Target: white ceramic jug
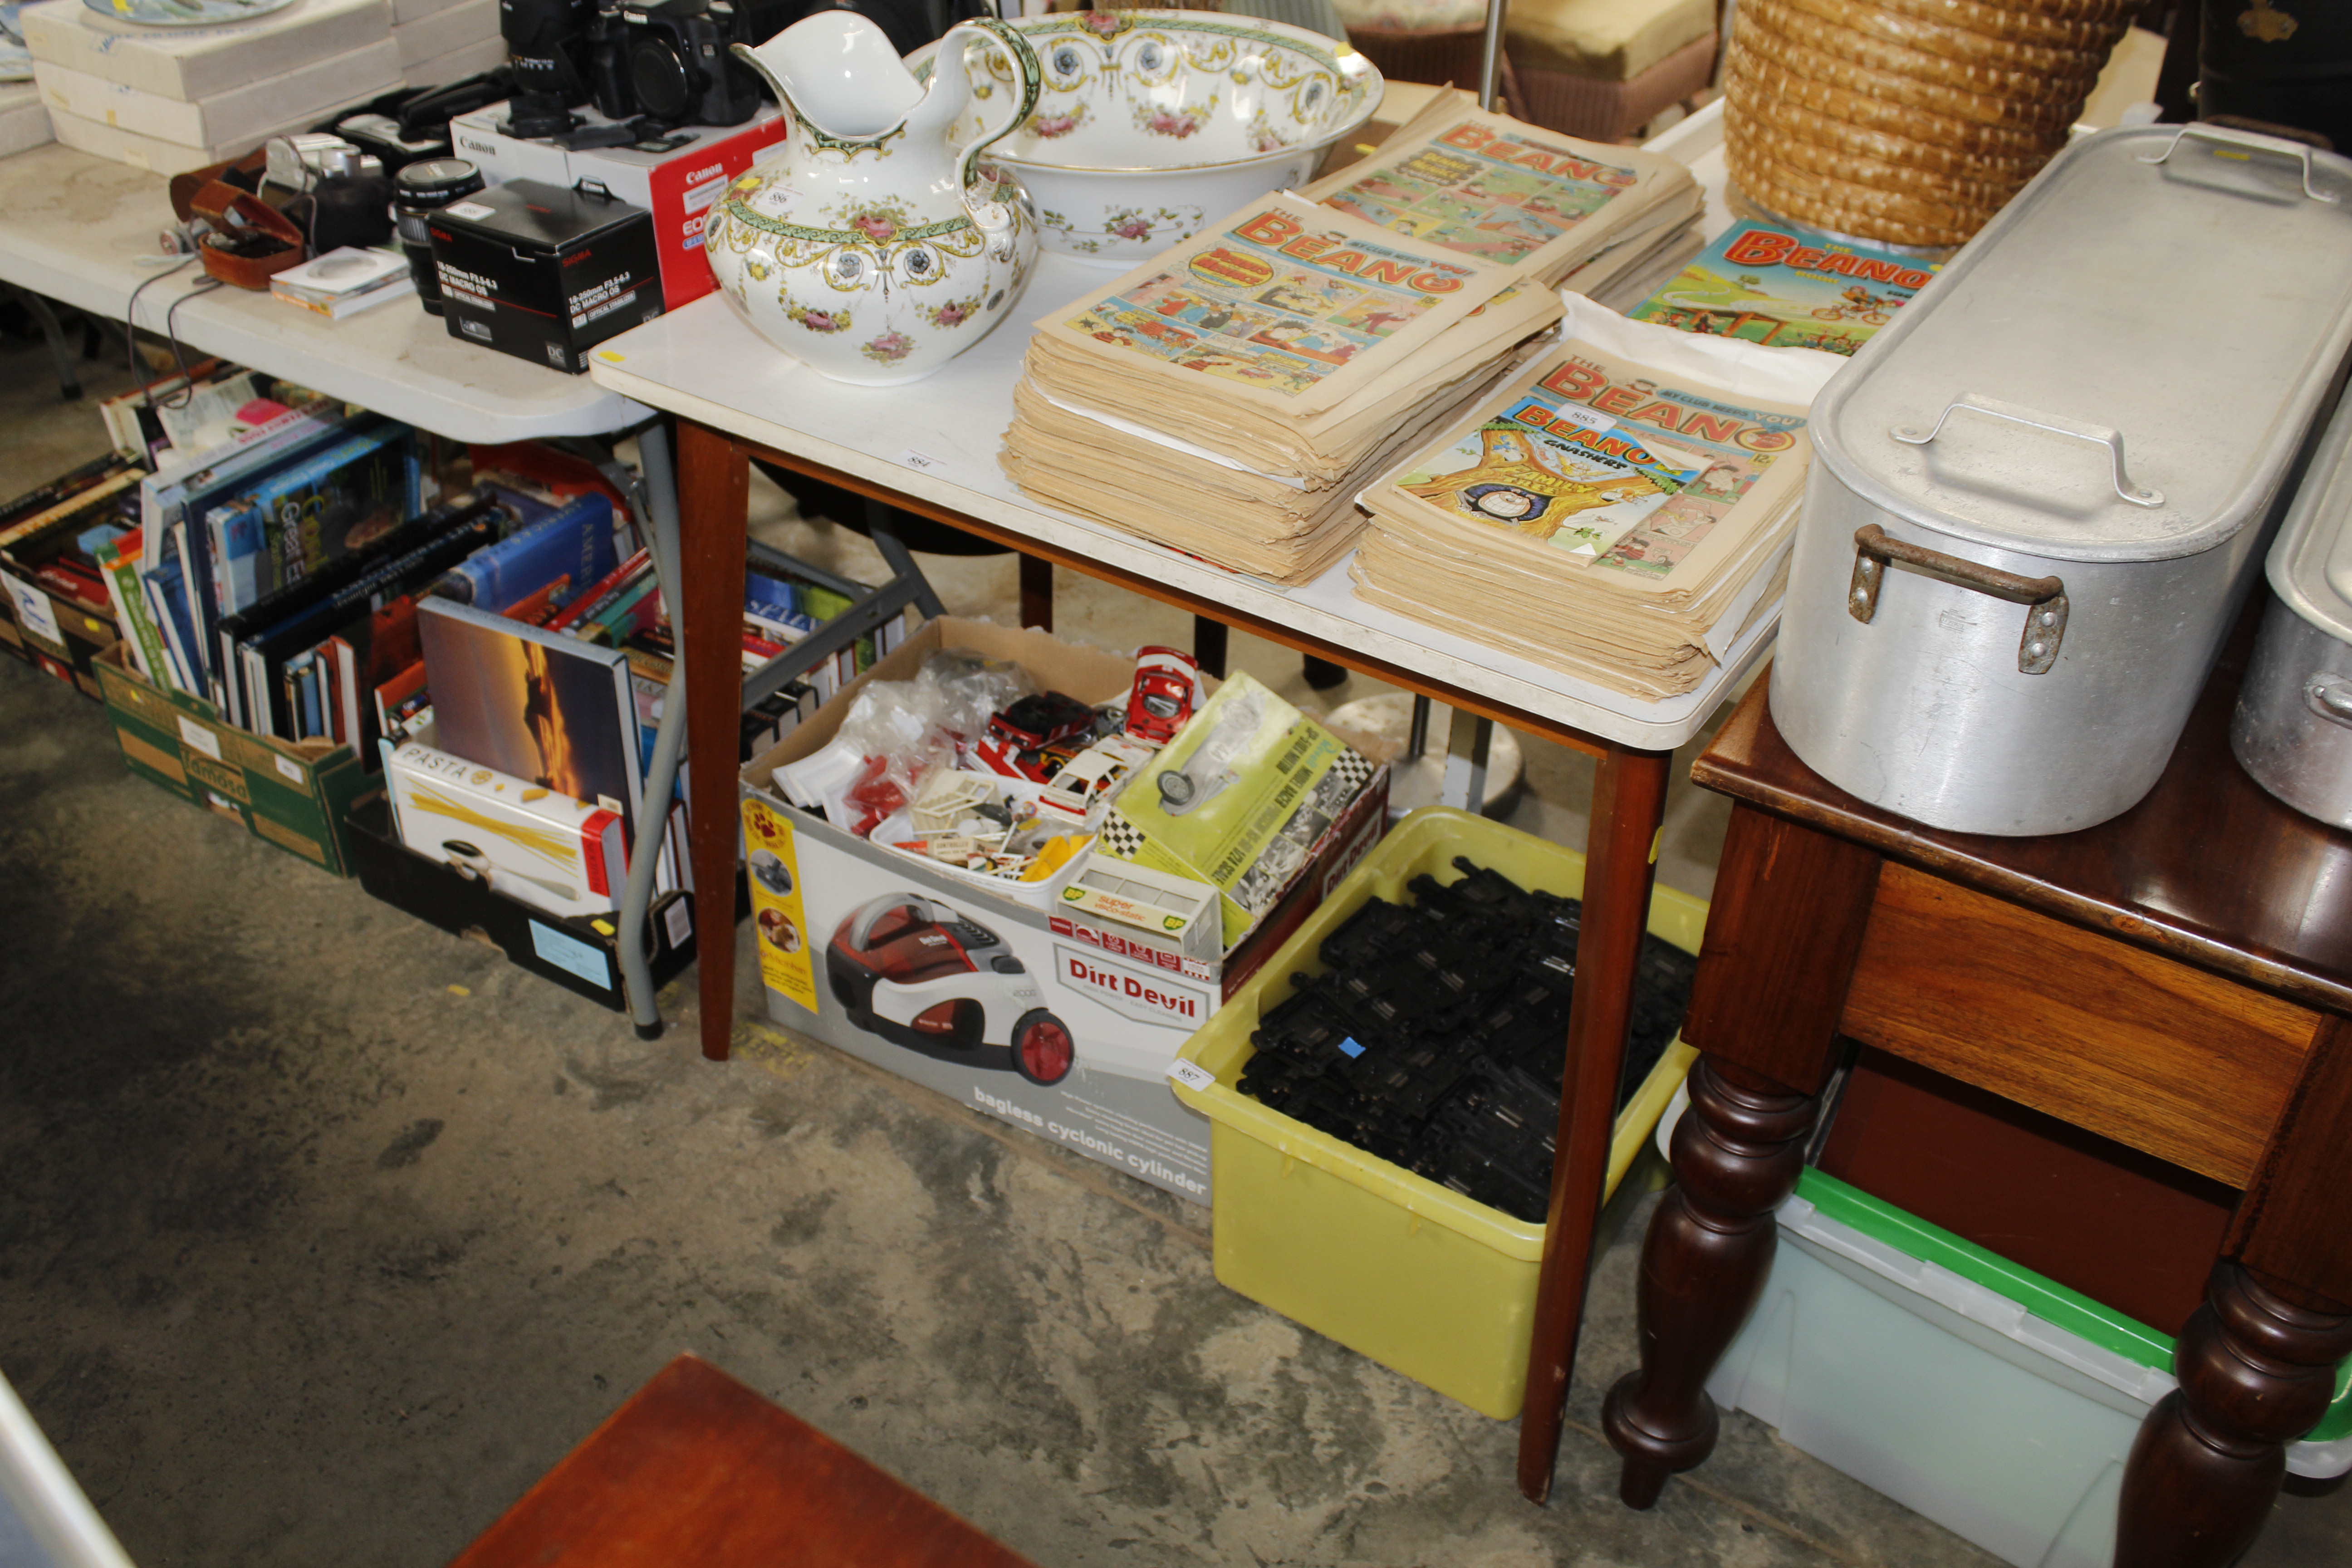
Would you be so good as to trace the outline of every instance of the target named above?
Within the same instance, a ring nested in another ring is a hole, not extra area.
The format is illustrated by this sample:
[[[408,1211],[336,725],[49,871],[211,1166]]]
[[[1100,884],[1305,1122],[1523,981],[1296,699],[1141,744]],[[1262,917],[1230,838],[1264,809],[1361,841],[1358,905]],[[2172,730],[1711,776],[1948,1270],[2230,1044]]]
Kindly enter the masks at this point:
[[[975,343],[1011,310],[1036,259],[1039,239],[1033,205],[1010,174],[981,165],[981,153],[1024,120],[1040,95],[1038,58],[1015,30],[993,18],[960,23],[944,39],[941,58],[958,63],[918,83],[873,22],[849,10],[814,14],[755,48],[738,43],[733,51],[765,77],[792,121],[787,138],[730,186],[708,220],[705,248],[719,288],[763,337],[829,377],[866,384],[896,384],[922,378]],[[1012,61],[1010,83],[982,73],[975,83],[961,68],[968,40],[986,40]],[[981,135],[960,150],[949,147],[948,130],[975,97],[992,110]]]

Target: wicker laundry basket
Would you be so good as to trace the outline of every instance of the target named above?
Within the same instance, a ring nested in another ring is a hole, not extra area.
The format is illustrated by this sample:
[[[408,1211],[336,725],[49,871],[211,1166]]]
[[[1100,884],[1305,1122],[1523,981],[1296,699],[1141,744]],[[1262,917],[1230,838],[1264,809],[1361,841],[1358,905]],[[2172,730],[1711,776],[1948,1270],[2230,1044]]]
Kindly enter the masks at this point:
[[[1616,81],[1521,64],[1515,72],[1518,92],[1513,112],[1533,123],[1586,140],[1607,142],[1625,142],[1668,108],[1687,102],[1708,88],[1715,69],[1717,37],[1712,31],[1679,48],[1629,79]]]
[[[1910,247],[1954,247],[1973,236],[2060,147],[2140,0],[1739,0],[1726,72],[1725,150],[1731,180],[1748,203],[1781,217],[1843,235]]]

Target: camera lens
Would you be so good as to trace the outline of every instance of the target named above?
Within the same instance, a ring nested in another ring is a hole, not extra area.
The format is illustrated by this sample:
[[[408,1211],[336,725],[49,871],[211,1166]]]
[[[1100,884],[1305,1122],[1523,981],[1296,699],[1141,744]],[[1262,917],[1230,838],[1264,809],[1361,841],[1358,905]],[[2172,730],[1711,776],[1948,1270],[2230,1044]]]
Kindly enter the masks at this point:
[[[486,183],[477,165],[466,160],[451,158],[423,161],[405,165],[394,178],[394,208],[397,229],[421,303],[429,314],[444,314],[444,301],[434,262],[426,216],[484,189]]]

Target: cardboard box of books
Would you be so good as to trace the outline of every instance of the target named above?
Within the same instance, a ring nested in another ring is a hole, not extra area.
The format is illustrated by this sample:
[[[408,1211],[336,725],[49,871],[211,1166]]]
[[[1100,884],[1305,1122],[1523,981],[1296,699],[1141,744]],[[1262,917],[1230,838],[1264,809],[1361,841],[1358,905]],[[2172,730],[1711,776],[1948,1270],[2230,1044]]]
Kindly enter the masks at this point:
[[[1387,773],[1382,765],[1317,845],[1286,895],[1237,948],[1203,959],[1185,938],[1134,913],[1137,888],[1088,884],[1089,868],[1129,869],[1101,856],[1082,857],[1070,875],[1042,884],[992,883],[862,840],[788,803],[774,780],[775,769],[826,744],[866,681],[911,679],[933,649],[956,647],[1021,663],[1042,687],[1098,704],[1123,696],[1134,673],[1131,658],[1059,642],[1049,635],[950,617],[935,619],[743,771],[743,816],[762,978],[773,1020],[1198,1203],[1209,1196],[1208,1124],[1169,1091],[1166,1070],[1182,1045],[1385,830]]]
[[[100,699],[93,659],[121,635],[103,579],[101,551],[135,525],[139,472],[128,460],[111,454],[75,468],[0,507],[0,647]]]
[[[626,1007],[614,917],[608,913],[563,916],[500,892],[491,879],[459,865],[419,856],[401,844],[383,793],[373,791],[352,806],[345,823],[352,872],[371,896],[445,931],[498,947],[516,965],[616,1011]],[[656,986],[665,984],[692,962],[696,950],[692,894],[675,890],[656,897],[649,908],[648,963]],[[736,900],[739,915],[744,905],[739,883]]]
[[[213,705],[178,691],[161,690],[128,667],[120,642],[98,657],[96,668],[102,698],[130,771],[246,826],[250,833],[341,876],[352,870],[342,824],[352,800],[373,783],[352,747],[315,740],[292,743],[259,737],[221,721]]]

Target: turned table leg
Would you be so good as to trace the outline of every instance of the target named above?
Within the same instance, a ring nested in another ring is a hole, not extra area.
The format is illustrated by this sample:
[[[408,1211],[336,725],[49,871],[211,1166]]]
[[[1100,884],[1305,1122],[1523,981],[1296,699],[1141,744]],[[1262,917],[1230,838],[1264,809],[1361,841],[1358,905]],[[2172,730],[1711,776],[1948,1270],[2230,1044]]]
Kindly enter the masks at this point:
[[[1729,1066],[1712,1055],[1700,1057],[1690,1074],[1690,1108],[1672,1137],[1672,1161],[1677,1184],[1666,1193],[1645,1237],[1637,1289],[1641,1366],[1613,1386],[1602,1408],[1604,1432],[1623,1458],[1620,1496],[1628,1506],[1644,1510],[1655,1502],[1668,1476],[1701,1464],[1717,1442],[1718,1414],[1704,1384],[1756,1302],[1775,1251],[1778,1233],[1772,1213],[1793,1190],[1801,1169],[1804,1142],[1818,1112],[1818,1099]]]
[[[2312,1428],[2327,1408],[2336,1365],[2352,1353],[2352,1315],[2309,1310],[2287,1301],[2239,1263],[2223,1259],[2213,1268],[2206,1297],[2182,1333],[2175,1361],[2180,1386],[2150,1411],[2127,1460],[2120,1503],[2116,1568],[2223,1568],[2243,1553],[2260,1531],[2284,1479],[2284,1445]]]

